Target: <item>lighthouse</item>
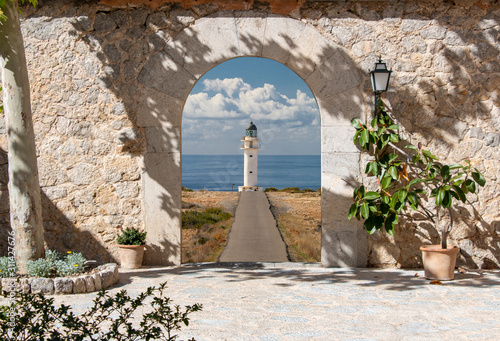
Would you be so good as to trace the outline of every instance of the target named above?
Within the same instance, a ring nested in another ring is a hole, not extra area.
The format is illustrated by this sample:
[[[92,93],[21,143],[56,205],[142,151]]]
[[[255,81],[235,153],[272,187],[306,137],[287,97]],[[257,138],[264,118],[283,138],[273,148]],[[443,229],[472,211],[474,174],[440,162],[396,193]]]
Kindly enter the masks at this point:
[[[258,136],[257,135],[257,127],[251,122],[246,129],[246,135],[242,139],[243,144],[241,148],[244,150],[244,185],[238,187],[239,191],[262,191],[262,187],[257,186],[258,154],[258,150],[260,149]]]

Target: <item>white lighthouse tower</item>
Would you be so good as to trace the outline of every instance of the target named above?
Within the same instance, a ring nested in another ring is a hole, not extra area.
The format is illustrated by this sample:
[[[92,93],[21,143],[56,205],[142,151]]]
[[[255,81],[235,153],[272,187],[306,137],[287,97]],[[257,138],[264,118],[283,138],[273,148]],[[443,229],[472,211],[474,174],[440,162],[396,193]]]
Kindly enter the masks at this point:
[[[262,187],[257,186],[258,155],[258,149],[260,149],[259,142],[260,141],[257,136],[257,127],[251,122],[246,129],[246,135],[242,139],[243,144],[241,148],[244,150],[244,185],[239,187],[239,191],[262,191]]]

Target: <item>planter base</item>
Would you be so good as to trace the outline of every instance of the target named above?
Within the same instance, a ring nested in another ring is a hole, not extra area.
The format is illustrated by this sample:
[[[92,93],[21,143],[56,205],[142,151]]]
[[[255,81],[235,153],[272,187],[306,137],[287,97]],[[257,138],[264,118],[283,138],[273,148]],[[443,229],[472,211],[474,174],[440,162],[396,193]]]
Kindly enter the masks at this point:
[[[142,265],[143,258],[145,245],[119,245],[120,257],[120,267],[126,269],[136,269],[141,267]]]
[[[432,280],[454,280],[454,272],[457,255],[459,248],[456,246],[450,246],[446,249],[442,249],[440,245],[427,245],[421,247],[423,264],[424,265],[425,277]]]

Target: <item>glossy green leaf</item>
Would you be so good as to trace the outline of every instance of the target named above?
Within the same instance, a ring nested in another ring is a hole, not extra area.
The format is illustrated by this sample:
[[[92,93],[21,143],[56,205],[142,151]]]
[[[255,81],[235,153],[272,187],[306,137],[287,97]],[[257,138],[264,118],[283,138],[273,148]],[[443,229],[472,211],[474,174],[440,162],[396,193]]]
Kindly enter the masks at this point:
[[[426,179],[417,178],[412,180],[411,180],[409,184],[408,185],[408,186],[412,186],[416,184],[421,183],[426,181]]]
[[[351,120],[351,124],[354,128],[359,129],[363,128],[362,127],[362,123],[360,119],[358,118],[354,118]]]
[[[395,180],[397,180],[398,176],[397,168],[395,166],[391,166],[390,168],[389,166],[388,172],[391,177]]]
[[[424,150],[422,151],[423,155],[424,155],[430,159],[435,160],[439,159],[431,153],[431,152],[427,150]]]
[[[367,204],[366,202],[361,205],[360,210],[361,216],[365,219],[367,219],[369,216],[370,212],[368,202]]]
[[[477,172],[472,172],[472,176],[475,181],[482,187],[484,186],[486,181],[484,177],[481,173]]]
[[[455,192],[459,196],[459,200],[460,200],[465,203],[466,201],[466,196],[464,192],[462,191],[461,187],[455,185],[453,188]]]
[[[440,172],[441,176],[442,176],[444,181],[449,181],[450,177],[451,178],[450,174],[450,170],[449,166],[445,165],[441,168]]]
[[[451,191],[446,191],[445,189],[442,204],[444,208],[450,208],[452,203],[453,198],[452,197]]]
[[[369,141],[369,131],[366,129],[364,129],[361,133],[360,138],[360,142],[362,146],[365,146]]]
[[[418,199],[417,195],[413,192],[410,192],[407,197],[409,202],[410,202],[410,206],[415,210],[417,210],[418,206]]]
[[[380,194],[378,192],[370,191],[371,192],[367,192],[364,197],[365,200],[370,200],[368,201],[374,200],[380,197]]]
[[[440,187],[437,189],[436,198],[436,204],[437,206],[441,206],[442,205],[445,194],[446,191],[445,191],[444,187]]]
[[[357,215],[358,206],[357,203],[353,203],[355,204],[352,204],[349,210],[348,217],[349,220]]]
[[[412,145],[405,146],[406,149],[415,150],[413,151],[418,151],[417,147],[416,147]]]
[[[391,134],[390,137],[390,141],[394,143],[395,143],[399,142],[399,138],[397,134]]]
[[[465,181],[465,185],[468,191],[472,193],[475,193],[476,189],[476,186],[474,181],[470,179],[468,179]]]
[[[392,177],[390,176],[386,176],[382,178],[381,184],[381,188],[383,189],[387,189],[389,186],[392,180]]]

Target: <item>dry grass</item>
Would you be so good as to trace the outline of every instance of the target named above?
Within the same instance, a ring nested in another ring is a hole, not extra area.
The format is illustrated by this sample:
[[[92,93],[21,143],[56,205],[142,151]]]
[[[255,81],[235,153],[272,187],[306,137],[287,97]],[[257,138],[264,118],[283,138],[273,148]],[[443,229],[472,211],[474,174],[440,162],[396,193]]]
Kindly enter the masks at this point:
[[[266,193],[271,204],[271,209],[277,221],[280,231],[287,246],[289,256],[292,262],[319,262],[321,258],[321,198],[318,192],[306,193],[288,193],[273,192]]]
[[[182,263],[201,262],[215,262],[227,243],[227,235],[233,222],[234,217],[214,224],[205,224],[198,228],[182,228]],[[235,210],[239,196],[236,192],[210,192],[206,191],[194,192],[183,192],[182,200],[183,204],[183,212],[190,210],[201,212],[209,208],[220,208],[234,215]]]

